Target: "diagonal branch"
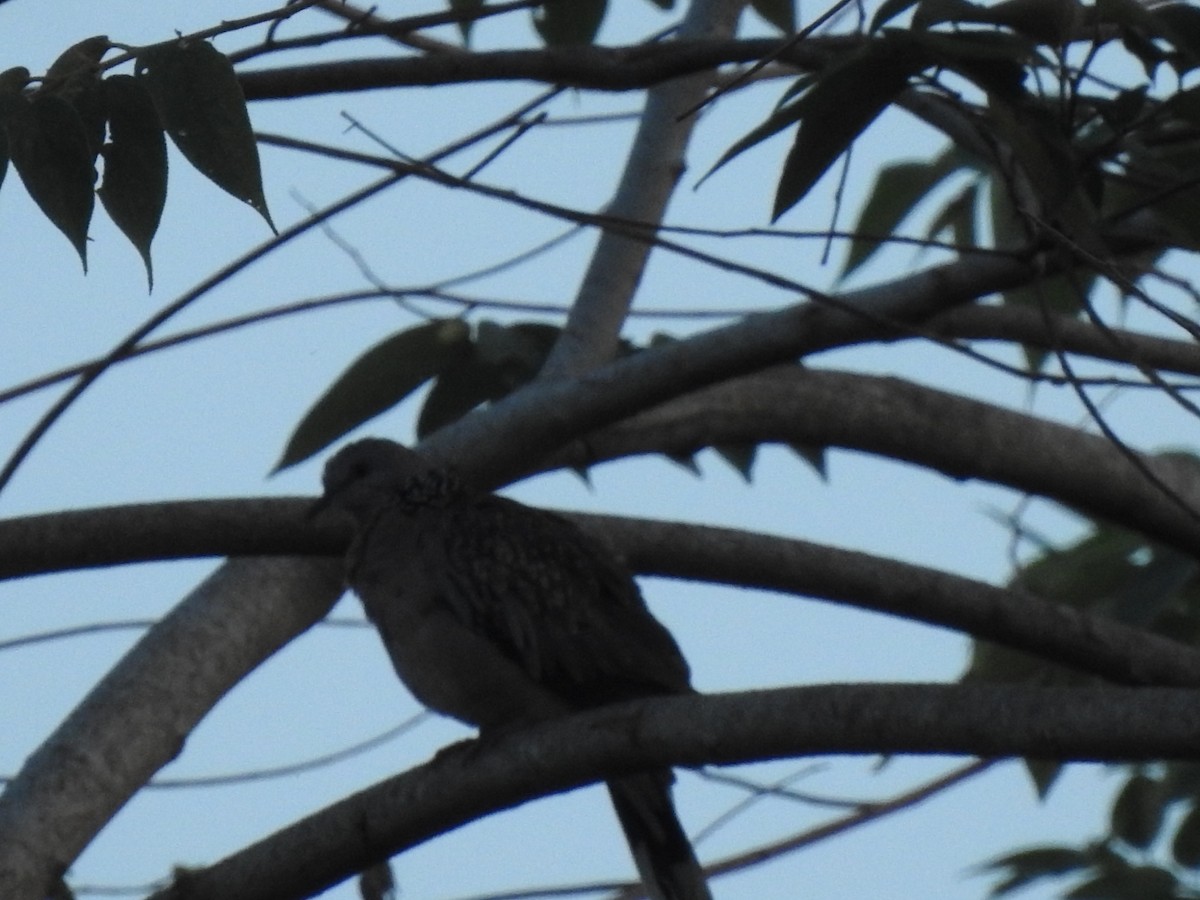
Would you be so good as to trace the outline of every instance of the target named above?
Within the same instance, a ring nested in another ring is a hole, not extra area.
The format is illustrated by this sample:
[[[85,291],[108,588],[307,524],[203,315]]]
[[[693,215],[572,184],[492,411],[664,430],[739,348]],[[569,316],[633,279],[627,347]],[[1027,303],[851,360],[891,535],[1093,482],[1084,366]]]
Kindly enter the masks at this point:
[[[339,566],[327,559],[250,559],[233,560],[220,568],[139,641],[28,760],[0,797],[0,896],[8,900],[39,900],[53,893],[51,888],[92,838],[142,785],[181,750],[186,737],[221,696],[265,659],[324,616],[342,591]]]
[[[668,203],[685,168],[684,154],[698,117],[694,115],[680,116],[700,103],[707,94],[711,80],[707,72],[658,84],[648,91],[639,125],[614,197],[605,212],[614,217],[645,224],[650,234],[662,223]],[[652,244],[608,230],[602,231],[561,334],[542,371],[542,377],[555,377],[589,370],[612,357],[652,249]],[[680,40],[731,37],[746,0],[693,0],[677,34]]]

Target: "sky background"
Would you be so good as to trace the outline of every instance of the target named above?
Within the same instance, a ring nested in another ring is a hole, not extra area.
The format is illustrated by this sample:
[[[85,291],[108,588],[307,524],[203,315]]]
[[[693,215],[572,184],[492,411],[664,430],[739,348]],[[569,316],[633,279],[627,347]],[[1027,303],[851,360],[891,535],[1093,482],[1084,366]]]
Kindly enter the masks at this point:
[[[318,394],[366,347],[418,320],[389,300],[374,300],[274,321],[138,359],[109,372],[54,426],[0,498],[0,515],[13,516],[88,506],[197,497],[315,494],[321,460],[267,477],[291,430]],[[825,480],[788,450],[763,449],[750,484],[709,451],[699,455],[700,477],[665,459],[643,459],[598,466],[589,485],[570,473],[539,477],[510,490],[528,503],[747,527],[849,547],[1001,583],[1009,572],[1007,533],[993,515],[1015,509],[1017,495],[849,452],[831,451]],[[69,244],[36,210],[12,173],[0,192],[0,254],[6,274],[0,294],[0,389],[105,352],[149,315],[217,268],[270,236],[260,217],[196,175],[172,148],[169,198],[154,248],[156,287],[149,297],[137,254],[97,208],[85,277]],[[970,866],[1007,849],[1102,833],[1115,775],[1098,766],[1074,766],[1041,806],[1018,763],[1006,763],[933,801],[747,873],[714,881],[717,898],[984,897],[988,882],[970,875]],[[967,641],[945,631],[796,597],[646,579],[647,599],[681,642],[701,691],[828,682],[953,680],[965,666]],[[417,713],[369,629],[315,627],[252,675],[205,719],[163,778],[200,778],[298,762],[369,739]],[[296,776],[226,786],[145,790],[100,835],[71,872],[75,884],[136,885],[159,879],[175,864],[205,864],[346,794],[421,761],[466,730],[432,717],[399,739],[347,761]],[[602,790],[587,789],[491,817],[405,853],[393,862],[403,897],[456,898],[527,886],[630,877],[633,867]],[[409,181],[333,222],[336,231],[388,285],[419,286],[496,263],[565,231],[564,224],[461,193]],[[542,88],[491,83],[480,87],[424,88],[252,104],[254,127],[375,153],[364,136],[347,131],[346,112],[418,157],[504,113]],[[214,567],[211,560],[133,566],[0,583],[0,640],[78,624],[158,618]],[[41,73],[65,47],[95,33],[129,44],[151,43],[271,7],[269,3],[12,2],[0,4],[0,69],[20,64]],[[130,629],[0,651],[0,773],[11,773],[141,633]],[[675,224],[764,227],[786,138],[757,147],[694,190],[699,175],[770,109],[787,84],[775,81],[743,91],[705,114],[689,154],[689,169],[668,217]],[[624,122],[536,129],[484,171],[481,180],[586,210],[600,209],[612,192],[633,128]],[[331,238],[313,231],[218,288],[169,325],[164,334],[268,307],[371,285]],[[1075,424],[1084,415],[1067,390],[1027,388],[946,351],[911,342],[823,354],[813,365],[896,374]],[[787,761],[744,770],[764,782],[802,772],[794,788],[837,799],[882,799],[960,764],[956,759],[842,759]],[[652,260],[637,301],[642,309],[749,311],[793,302],[786,293],[659,252]],[[378,177],[375,171],[266,146],[261,151],[268,203],[281,228]],[[462,288],[480,295],[566,305],[573,295],[596,237],[585,232],[531,263]],[[941,142],[902,114],[888,114],[856,148],[840,225],[849,227],[880,161],[936,153]],[[837,817],[839,811],[764,800],[699,844],[702,858],[717,858]],[[695,245],[823,288],[835,284],[845,247],[822,263],[820,241],[694,241]],[[1134,447],[1196,446],[1197,425],[1145,391],[1110,403],[1111,421]],[[676,796],[688,830],[697,832],[739,801],[741,793],[682,772]],[[673,18],[647,3],[616,3],[600,40],[620,44],[669,25]],[[57,394],[49,390],[0,406],[0,452],[9,452]],[[641,96],[566,93],[549,108],[556,117],[637,111]],[[780,226],[820,230],[832,224],[831,185],[823,182]],[[879,281],[937,260],[902,249],[885,252],[851,283]],[[479,25],[481,48],[532,44],[527,16]],[[722,320],[638,317],[629,336],[690,333]],[[1027,522],[1061,541],[1080,533],[1072,516],[1035,502]],[[414,405],[409,402],[359,431],[411,441]],[[334,55],[400,53],[381,41],[336,45]],[[332,55],[318,50],[249,64],[273,67]],[[378,12],[389,17],[426,8],[384,0]],[[449,168],[464,172],[484,151],[460,155]],[[341,620],[362,616],[349,598],[333,614]],[[331,29],[337,20],[314,11],[301,19]],[[227,53],[249,39],[233,34],[216,42]],[[426,314],[453,315],[454,307],[423,304]],[[1056,895],[1046,886],[1019,895],[1025,900]],[[751,16],[743,33],[767,33]],[[351,884],[325,896],[356,897]]]

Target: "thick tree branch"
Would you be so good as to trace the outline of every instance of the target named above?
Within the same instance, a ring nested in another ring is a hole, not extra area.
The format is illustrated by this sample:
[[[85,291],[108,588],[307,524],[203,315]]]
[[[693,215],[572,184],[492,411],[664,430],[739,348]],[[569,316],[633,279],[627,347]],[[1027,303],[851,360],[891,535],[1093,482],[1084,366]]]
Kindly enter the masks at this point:
[[[1123,684],[1200,685],[1200,651],[1153,634],[1024,593],[923,567],[797,540],[711,526],[576,514],[569,516],[607,541],[639,573],[782,591],[831,600],[945,627],[1004,644]],[[99,509],[0,522],[0,557],[29,571],[52,565],[62,568],[181,557],[311,553],[340,556],[349,536],[338,527],[308,528],[296,513],[308,500],[282,500],[204,501]]]
[[[577,377],[538,383],[491,406],[485,414],[469,416],[431,436],[422,446],[430,455],[451,462],[486,486],[506,483],[533,470],[548,452],[578,437],[693,390],[822,350],[895,334],[897,330],[983,296],[1030,281],[1038,263],[991,257],[965,260],[934,267],[881,286],[850,292],[830,302],[803,302],[772,313],[755,314],[737,323],[612,362],[599,369]]]
[[[204,870],[188,872],[173,889],[156,894],[152,900],[205,900],[235,896],[242,900],[304,897],[344,880],[365,867],[483,815],[618,774],[668,764],[690,766],[737,763],[820,754],[908,753],[1085,760],[1195,759],[1200,753],[1200,717],[1195,690],[1160,688],[1037,688],[984,685],[835,685],[719,695],[656,699],[602,709],[446,753],[424,766],[389,779],[313,815]]]
[[[336,62],[239,72],[239,77],[248,100],[269,100],[400,87],[517,80],[604,91],[627,91],[647,88],[675,78],[712,70],[726,64],[753,62],[777,50],[781,43],[778,39],[674,41],[618,47],[579,46],[550,48],[340,60]],[[822,65],[829,55],[861,43],[858,37],[833,37],[811,38],[786,51],[779,60],[807,69]]]
[[[177,755],[194,726],[238,681],[285,644],[323,617],[342,591],[340,565],[329,559],[243,559],[229,562],[203,583],[140,641],[94,689],[25,764],[0,797],[0,898],[41,900],[98,831],[155,772]]]
[[[698,116],[680,117],[703,101],[712,81],[706,72],[657,84],[648,91],[635,138],[614,196],[605,212],[610,216],[655,227],[661,223],[669,201],[685,168],[684,155]],[[654,244],[603,229],[561,334],[542,371],[543,378],[585,372],[615,355],[621,331]],[[702,38],[730,38],[746,0],[693,0],[677,34],[680,41]]]
[[[1143,533],[1190,554],[1200,554],[1200,490],[1193,467],[1171,457],[1140,456],[1140,460],[1174,495],[1168,498],[1104,438],[1077,429],[898,379],[789,367],[778,368],[701,390],[591,435],[557,454],[547,466],[585,466],[595,461],[650,452],[684,453],[717,443],[774,441],[855,449],[921,465],[954,478],[984,480],[1042,496]]]

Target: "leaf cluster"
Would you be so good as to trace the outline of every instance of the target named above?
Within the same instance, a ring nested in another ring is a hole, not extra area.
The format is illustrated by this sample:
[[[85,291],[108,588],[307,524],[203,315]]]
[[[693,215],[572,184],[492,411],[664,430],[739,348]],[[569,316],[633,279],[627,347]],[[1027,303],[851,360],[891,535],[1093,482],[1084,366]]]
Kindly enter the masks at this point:
[[[215,184],[255,209],[271,224],[264,195],[257,149],[241,88],[229,60],[206,41],[181,38],[139,49],[133,56],[135,73],[104,75],[103,56],[117,46],[106,36],[94,36],[76,44],[61,54],[35,88],[26,67],[13,67],[0,74],[0,185],[11,162],[37,206],[74,246],[86,270],[88,233],[97,193],[106,212],[142,256],[152,288],[153,278],[150,249],[165,204],[168,166],[164,134],[169,136],[186,159]],[[104,178],[96,188],[101,160]]]
[[[986,6],[959,0],[898,0],[881,5],[867,33],[792,83],[770,116],[727,149],[714,170],[770,137],[792,129],[792,142],[777,180],[773,213],[776,219],[797,205],[885,111],[900,106],[946,134],[952,143],[935,158],[898,162],[879,172],[856,226],[861,236],[853,242],[842,274],[849,274],[868,261],[911,212],[943,185],[957,185],[930,215],[924,236],[932,240],[947,233],[964,253],[978,247],[1022,253],[1055,249],[1081,266],[1057,280],[1006,294],[1006,302],[1043,303],[1054,309],[1079,311],[1097,269],[1134,216],[1151,219],[1165,245],[1195,249],[1200,243],[1194,210],[1200,198],[1200,139],[1194,87],[1160,98],[1150,88],[1164,66],[1180,79],[1200,65],[1200,9],[1184,3],[1149,6],[1130,0],[1028,2],[1017,0]],[[1136,59],[1145,78],[1121,85],[1091,75],[1099,54],[1112,50]],[[894,24],[907,13],[909,26]],[[991,237],[978,227],[987,220]]]
[[[1200,766],[1190,761],[1130,767],[1111,807],[1109,834],[1082,847],[1050,846],[1029,848],[991,860],[980,871],[1000,876],[991,894],[1000,897],[1045,878],[1072,877],[1079,883],[1063,896],[1101,900],[1200,897]],[[1087,536],[1065,548],[1048,548],[1019,572],[1013,583],[1028,592],[1192,645],[1200,644],[1200,562],[1193,556],[1155,543],[1136,533],[1096,521]],[[964,680],[1049,685],[1080,685],[1096,682],[1092,677],[999,645],[976,641]],[[1059,762],[1027,759],[1026,764],[1041,796],[1046,797],[1064,766]],[[1176,458],[1200,472],[1200,459],[1176,453]]]

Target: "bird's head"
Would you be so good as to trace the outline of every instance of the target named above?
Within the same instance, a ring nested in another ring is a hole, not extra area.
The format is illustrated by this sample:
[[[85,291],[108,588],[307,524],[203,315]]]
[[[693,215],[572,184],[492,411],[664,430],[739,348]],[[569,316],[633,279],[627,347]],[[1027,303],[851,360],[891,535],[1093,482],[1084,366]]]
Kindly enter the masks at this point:
[[[415,506],[435,503],[437,497],[448,492],[452,482],[444,472],[422,455],[398,443],[386,439],[368,438],[347,445],[328,460],[323,473],[324,494],[310,510],[310,517],[329,509],[340,509],[360,520],[382,505],[395,504]]]

